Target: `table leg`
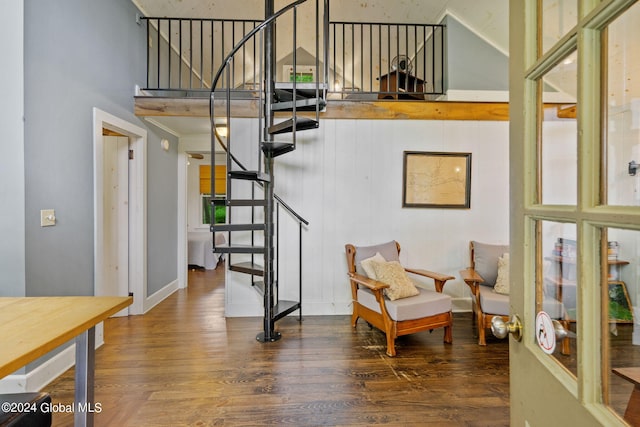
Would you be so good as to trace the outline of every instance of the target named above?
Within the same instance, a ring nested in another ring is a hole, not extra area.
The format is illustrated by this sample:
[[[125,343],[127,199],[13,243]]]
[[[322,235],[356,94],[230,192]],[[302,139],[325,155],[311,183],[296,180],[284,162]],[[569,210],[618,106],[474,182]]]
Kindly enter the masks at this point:
[[[76,427],[92,427],[94,419],[93,415],[94,405],[94,381],[95,359],[95,327],[92,327],[76,337],[75,391],[74,423]]]
[[[635,384],[634,388],[630,397],[626,411],[623,418],[633,426],[640,426],[640,384]]]

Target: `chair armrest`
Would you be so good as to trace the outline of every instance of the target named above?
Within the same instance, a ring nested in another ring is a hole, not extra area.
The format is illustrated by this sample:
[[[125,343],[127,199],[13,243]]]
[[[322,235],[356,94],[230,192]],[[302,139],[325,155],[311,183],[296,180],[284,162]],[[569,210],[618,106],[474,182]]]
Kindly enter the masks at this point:
[[[356,273],[348,273],[351,280],[372,290],[373,291],[385,289],[390,287],[388,284],[378,281]]]
[[[464,270],[460,270],[460,274],[462,277],[463,281],[467,282],[468,284],[471,282],[475,282],[480,283],[484,282],[484,279],[472,268],[468,268]]]
[[[485,280],[472,268],[468,268],[464,270],[460,270],[460,274],[463,280],[470,288],[473,295],[477,295],[479,285]]]
[[[405,271],[418,275],[429,278],[433,279],[435,283],[435,287],[437,292],[442,292],[444,286],[447,280],[452,280],[456,277],[448,275],[434,272],[421,269],[405,268]]]
[[[405,268],[405,271],[415,274],[434,279],[435,280],[446,281],[455,279],[455,277],[450,275],[443,274],[426,270],[421,269]]]

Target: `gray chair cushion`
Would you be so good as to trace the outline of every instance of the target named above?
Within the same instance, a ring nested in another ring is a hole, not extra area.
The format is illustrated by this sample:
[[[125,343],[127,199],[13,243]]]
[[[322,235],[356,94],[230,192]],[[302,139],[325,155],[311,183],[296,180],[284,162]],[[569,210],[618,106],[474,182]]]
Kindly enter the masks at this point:
[[[451,296],[430,290],[420,289],[420,293],[416,296],[390,301],[385,296],[385,304],[390,317],[396,321],[411,320],[444,313],[451,311],[452,307]],[[376,312],[380,313],[380,307],[373,294],[369,289],[363,288],[358,290],[357,298],[360,304]]]
[[[399,261],[399,256],[395,240],[381,244],[369,246],[356,247],[355,259],[356,273],[366,275],[361,266],[361,261],[365,259],[373,257],[378,251],[386,261]]]
[[[509,301],[509,296],[507,295],[501,294],[494,292],[492,288],[485,286],[479,286],[480,298],[480,302],[482,310],[485,314],[492,314],[508,316],[510,312]]]
[[[485,314],[491,314],[509,316],[510,312],[509,303],[509,296],[507,295],[496,293],[489,287],[481,286],[479,287],[480,297],[480,303]],[[543,302],[543,310],[549,314],[552,319],[564,319],[566,315],[565,307],[560,301],[546,296]]]
[[[474,254],[474,260],[475,270],[484,280],[483,285],[493,287],[497,279],[498,267],[498,258],[509,251],[509,245],[500,245],[486,244],[474,241],[473,240]]]

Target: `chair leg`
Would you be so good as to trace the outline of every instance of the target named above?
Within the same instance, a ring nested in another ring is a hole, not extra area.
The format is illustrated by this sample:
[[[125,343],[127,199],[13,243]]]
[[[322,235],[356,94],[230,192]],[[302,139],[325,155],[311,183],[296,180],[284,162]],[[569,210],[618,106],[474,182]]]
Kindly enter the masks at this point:
[[[396,335],[396,327],[395,323],[385,318],[384,324],[385,328],[385,332],[387,344],[387,350],[386,354],[391,357],[396,356],[395,341]]]
[[[359,317],[359,316],[356,309],[354,307],[354,310],[352,314],[351,321],[352,327],[356,328],[357,321]]]
[[[444,342],[450,344],[452,343],[452,325],[450,325],[444,327]]]
[[[395,339],[391,334],[387,334],[386,336],[387,342],[387,349],[386,354],[391,357],[395,357],[396,356],[395,343]]]
[[[478,344],[481,346],[486,346],[485,330],[484,317],[482,313],[483,312],[478,311],[477,314],[477,320],[478,340]]]

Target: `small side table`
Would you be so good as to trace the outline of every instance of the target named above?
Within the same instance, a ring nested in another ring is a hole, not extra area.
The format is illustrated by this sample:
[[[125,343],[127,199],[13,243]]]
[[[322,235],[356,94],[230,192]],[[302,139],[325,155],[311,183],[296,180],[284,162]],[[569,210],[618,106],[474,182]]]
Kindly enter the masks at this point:
[[[626,368],[616,368],[611,371],[617,375],[634,384],[634,388],[631,395],[623,418],[632,425],[635,426],[640,426],[640,367],[628,367]]]

